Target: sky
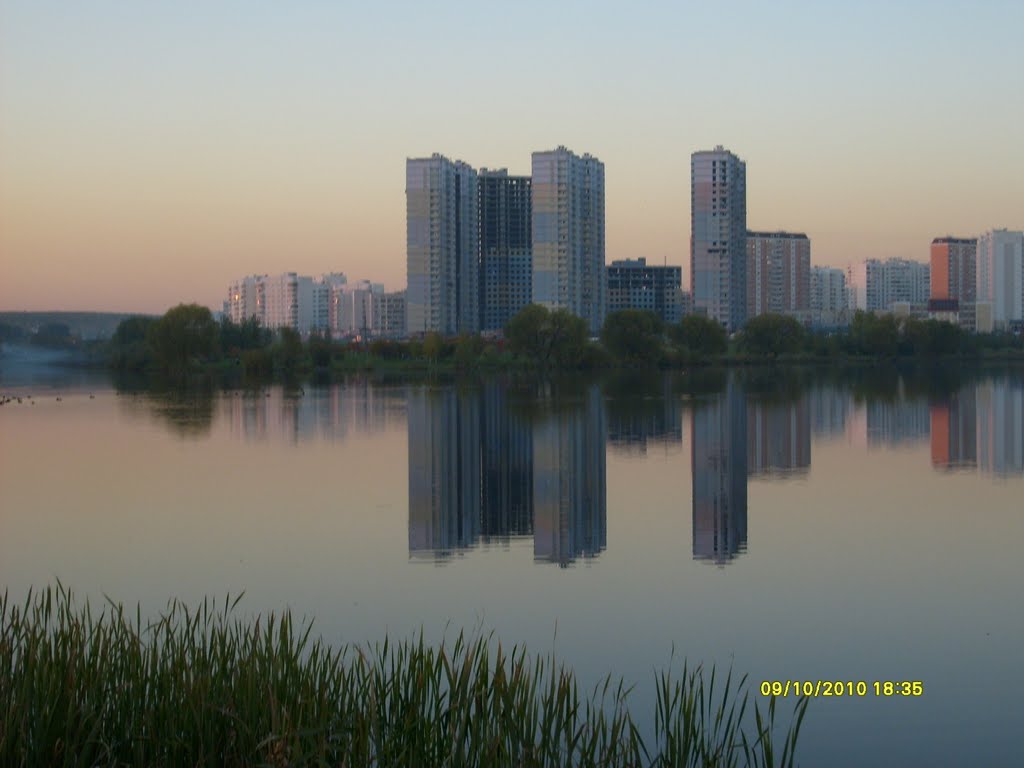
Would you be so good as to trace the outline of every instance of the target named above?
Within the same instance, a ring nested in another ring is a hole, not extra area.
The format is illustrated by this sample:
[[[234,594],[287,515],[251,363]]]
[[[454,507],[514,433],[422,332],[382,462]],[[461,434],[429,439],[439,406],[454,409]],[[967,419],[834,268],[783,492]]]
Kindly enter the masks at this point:
[[[562,146],[603,160],[606,178],[606,261],[634,257],[683,266],[684,286],[689,284],[690,153],[723,145],[746,161],[749,229],[802,231],[811,238],[813,264],[840,266],[868,257],[927,260],[930,239],[944,235],[973,236],[994,227],[1024,229],[1024,2],[739,2],[462,2],[147,2],[0,0],[0,310],[78,310],[159,312],[184,301],[220,308],[230,280],[249,274],[342,272],[399,290],[405,286],[405,159],[439,152],[472,165],[529,174],[531,152]]]

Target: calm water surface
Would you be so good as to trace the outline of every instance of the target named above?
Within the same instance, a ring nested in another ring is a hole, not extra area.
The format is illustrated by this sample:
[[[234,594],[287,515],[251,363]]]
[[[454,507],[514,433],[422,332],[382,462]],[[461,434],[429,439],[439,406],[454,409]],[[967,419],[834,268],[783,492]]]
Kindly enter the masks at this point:
[[[1021,373],[927,376],[879,372],[826,378],[777,372],[566,379],[543,384],[495,379],[479,383],[377,385],[364,381],[322,388],[219,392],[187,396],[118,391],[97,380],[0,376],[0,389],[24,400],[0,407],[0,584],[13,595],[60,580],[83,598],[111,597],[155,612],[174,596],[189,601],[245,591],[244,613],[292,607],[332,642],[366,642],[423,631],[431,641],[465,630],[488,632],[542,654],[554,649],[588,685],[609,672],[635,683],[634,710],[643,719],[653,698],[653,674],[680,659],[735,668],[757,684],[771,680],[923,681],[924,696],[812,700],[799,747],[803,765],[1019,765],[1017,729],[1024,718],[1024,600],[1024,377]]]

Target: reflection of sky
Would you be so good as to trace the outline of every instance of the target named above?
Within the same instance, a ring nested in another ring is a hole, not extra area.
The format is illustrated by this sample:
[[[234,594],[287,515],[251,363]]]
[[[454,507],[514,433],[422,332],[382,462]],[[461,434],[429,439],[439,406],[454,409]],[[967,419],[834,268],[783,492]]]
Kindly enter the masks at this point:
[[[852,440],[812,438],[813,460],[797,481],[775,482],[749,478],[746,485],[747,551],[724,568],[709,568],[692,559],[692,423],[699,411],[683,410],[681,452],[605,453],[606,547],[584,567],[560,569],[534,563],[534,542],[520,524],[499,546],[475,546],[442,569],[410,565],[409,429],[403,396],[376,427],[334,439],[314,419],[297,441],[289,428],[253,441],[234,431],[223,395],[216,395],[206,430],[199,434],[172,428],[170,412],[105,391],[0,408],[0,582],[15,596],[59,578],[83,595],[110,595],[156,612],[170,596],[190,600],[246,591],[241,610],[258,611],[289,605],[300,615],[315,616],[317,630],[331,641],[366,641],[424,631],[428,641],[463,627],[493,629],[505,644],[520,642],[542,654],[553,648],[580,673],[586,686],[610,671],[638,684],[632,696],[642,719],[653,696],[652,671],[669,664],[672,651],[694,662],[714,662],[761,679],[923,680],[927,696],[918,700],[813,701],[801,735],[800,761],[809,765],[921,764],[1015,764],[1017,747],[1004,737],[1024,716],[1024,669],[1015,660],[1024,618],[1016,608],[1024,584],[1022,482],[1018,469],[994,482],[988,471],[933,472],[930,441],[865,446]],[[974,395],[980,424],[987,409],[1008,419],[1021,388],[1014,379],[991,379],[959,391],[960,401]],[[573,425],[587,410],[579,398],[564,416],[542,408],[535,423]],[[1000,466],[1013,467],[1014,441],[991,438],[989,446],[1005,443]],[[1006,435],[1021,435],[1021,422],[1004,421]],[[307,389],[302,401],[322,395]]]

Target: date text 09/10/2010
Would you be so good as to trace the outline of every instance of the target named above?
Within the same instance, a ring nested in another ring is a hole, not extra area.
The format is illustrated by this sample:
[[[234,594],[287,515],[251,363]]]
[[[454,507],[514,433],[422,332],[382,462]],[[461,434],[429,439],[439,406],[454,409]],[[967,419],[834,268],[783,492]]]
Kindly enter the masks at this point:
[[[828,697],[921,697],[924,693],[923,681],[877,681],[801,680],[767,681],[760,683],[760,692],[762,696],[786,697],[791,696],[803,696],[811,698]]]

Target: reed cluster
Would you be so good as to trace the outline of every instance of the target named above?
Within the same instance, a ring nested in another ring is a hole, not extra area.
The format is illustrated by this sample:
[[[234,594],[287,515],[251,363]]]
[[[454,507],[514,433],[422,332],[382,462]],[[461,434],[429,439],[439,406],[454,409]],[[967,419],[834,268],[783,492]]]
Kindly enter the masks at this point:
[[[776,728],[775,702],[750,707],[746,681],[686,667],[676,680],[668,672],[658,678],[653,735],[645,739],[627,707],[628,688],[608,678],[590,692],[582,692],[572,672],[552,657],[531,657],[520,646],[507,651],[491,637],[459,638],[434,648],[423,641],[382,642],[370,648],[332,646],[313,636],[311,622],[295,622],[289,612],[243,620],[233,613],[239,600],[207,601],[194,609],[175,601],[151,622],[111,601],[96,610],[59,586],[29,594],[22,603],[0,598],[0,765],[98,765],[567,766],[790,766],[807,701],[799,702],[787,727]]]

